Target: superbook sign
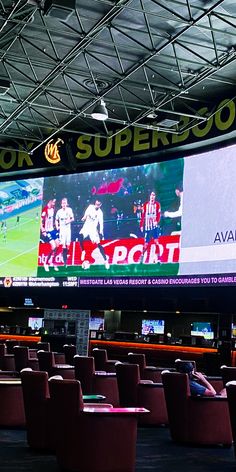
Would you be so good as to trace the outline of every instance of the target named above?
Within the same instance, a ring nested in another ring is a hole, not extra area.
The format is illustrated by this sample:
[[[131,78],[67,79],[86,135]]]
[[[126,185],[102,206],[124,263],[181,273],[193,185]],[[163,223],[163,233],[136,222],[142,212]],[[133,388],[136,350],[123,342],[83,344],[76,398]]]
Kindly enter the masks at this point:
[[[17,173],[28,171],[29,172],[45,169],[69,169],[76,170],[77,167],[81,168],[84,164],[89,162],[106,163],[109,167],[109,160],[114,159],[118,161],[119,157],[135,158],[141,155],[146,159],[156,151],[166,151],[181,148],[182,151],[188,146],[195,143],[204,145],[205,142],[219,137],[223,139],[229,135],[229,133],[235,132],[236,110],[235,101],[226,99],[213,108],[209,109],[202,107],[197,111],[198,115],[206,116],[214,113],[214,115],[206,121],[178,135],[155,130],[131,127],[124,130],[112,137],[106,139],[100,135],[92,136],[80,134],[70,136],[64,135],[49,139],[47,143],[39,147],[36,151],[32,153],[33,143],[28,143],[26,147],[19,143],[19,149],[4,149],[0,150],[0,175],[6,173],[12,172]],[[188,127],[189,121],[189,117],[183,116],[180,120],[182,126]]]

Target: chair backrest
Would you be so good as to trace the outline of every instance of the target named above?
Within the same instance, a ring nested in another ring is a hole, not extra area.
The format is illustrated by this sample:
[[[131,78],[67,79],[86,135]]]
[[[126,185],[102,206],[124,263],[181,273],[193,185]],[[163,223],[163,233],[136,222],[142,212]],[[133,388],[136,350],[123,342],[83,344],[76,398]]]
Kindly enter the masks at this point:
[[[115,367],[116,367],[116,374],[119,393],[120,406],[125,407],[137,406],[137,387],[140,380],[140,375],[139,366],[136,364],[121,363],[117,363]]]
[[[83,396],[80,382],[77,380],[65,379],[61,380],[53,378],[49,380],[49,388],[50,396],[52,407],[52,413],[56,423],[58,417],[60,422],[61,411],[65,404],[66,405],[64,419],[68,418],[68,421],[72,421],[78,417],[79,413],[83,410],[84,406],[83,400]]]
[[[188,375],[176,372],[168,372],[164,371],[162,374],[162,382],[163,384],[169,423],[171,435],[173,440],[178,440],[182,437],[185,441],[186,437],[187,423],[188,407],[187,403],[190,396],[190,391]]]
[[[145,354],[139,353],[134,353],[130,352],[129,354],[128,352],[128,362],[133,364],[137,364],[139,365],[141,378],[142,378],[142,375],[143,371],[146,367],[146,359]]]
[[[37,353],[39,365],[39,370],[41,371],[45,371],[50,373],[50,371],[55,364],[54,354],[50,351],[43,351],[41,350]]]
[[[30,447],[37,449],[51,448],[53,439],[50,431],[48,431],[49,423],[49,399],[48,376],[47,372],[35,371],[26,369],[21,371],[20,376],[21,377],[25,411],[27,436],[28,443]]]
[[[52,350],[50,348],[50,343],[48,342],[43,341],[39,341],[38,343],[37,341],[37,349],[40,350],[48,351]]]
[[[70,365],[74,365],[74,357],[77,353],[77,350],[75,345],[71,344],[67,344],[63,345],[63,351],[65,355],[65,363]]]
[[[15,367],[16,371],[20,372],[23,369],[29,366],[28,359],[29,361],[29,348],[24,346],[15,346],[13,347],[13,351],[15,362]]]
[[[8,341],[8,338],[5,342],[7,349],[7,353],[9,354],[13,354],[13,347],[19,345],[20,345],[20,341],[15,340],[13,339],[9,339]]]
[[[4,344],[0,344],[0,358],[4,357],[6,353],[6,345]]]
[[[230,418],[232,433],[234,444],[234,452],[236,457],[236,380],[234,380],[226,383],[227,398],[228,402]]]
[[[228,382],[236,380],[236,367],[221,366],[220,371],[222,377],[224,388]]]
[[[105,365],[108,359],[107,352],[107,350],[105,349],[94,348],[92,352],[93,358],[94,356],[95,366],[95,370],[97,371],[106,370]]]
[[[93,390],[93,376],[95,372],[95,365],[94,358],[92,357],[75,355],[74,359],[75,373],[75,379],[80,381],[82,390],[84,394],[92,394]]]

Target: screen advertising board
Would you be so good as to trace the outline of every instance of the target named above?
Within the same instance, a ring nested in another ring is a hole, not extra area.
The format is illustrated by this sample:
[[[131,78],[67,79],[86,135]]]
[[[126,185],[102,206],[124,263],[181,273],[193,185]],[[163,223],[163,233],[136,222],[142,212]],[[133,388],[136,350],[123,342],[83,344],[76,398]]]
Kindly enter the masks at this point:
[[[236,231],[233,214],[236,191],[236,145],[189,157],[158,163],[152,163],[138,166],[76,174],[13,181],[0,183],[0,286],[57,287],[137,287],[223,285],[236,284]]]

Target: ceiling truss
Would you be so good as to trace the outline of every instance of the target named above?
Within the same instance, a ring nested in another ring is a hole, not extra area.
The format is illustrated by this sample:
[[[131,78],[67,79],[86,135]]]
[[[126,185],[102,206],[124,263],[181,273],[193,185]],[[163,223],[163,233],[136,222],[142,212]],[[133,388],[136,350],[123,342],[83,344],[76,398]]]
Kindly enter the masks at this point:
[[[59,133],[81,133],[110,138],[126,128],[137,127],[179,135],[197,125],[201,126],[214,116],[219,99],[235,100],[236,70],[236,4],[231,0],[206,1],[200,0],[121,0],[77,0],[75,9],[66,21],[44,14],[44,2],[35,0],[0,1],[0,79],[9,81],[9,89],[0,96],[0,147],[14,147],[14,142],[33,143],[32,151]],[[99,122],[91,118],[92,109],[101,99],[105,100],[109,115],[107,121]]]

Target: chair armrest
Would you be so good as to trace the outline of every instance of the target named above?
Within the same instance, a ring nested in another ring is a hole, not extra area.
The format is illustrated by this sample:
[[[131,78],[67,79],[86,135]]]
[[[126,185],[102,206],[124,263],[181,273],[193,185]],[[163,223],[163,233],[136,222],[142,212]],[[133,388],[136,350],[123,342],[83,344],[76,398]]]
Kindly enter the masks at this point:
[[[140,414],[149,413],[150,411],[144,408],[140,407],[134,408],[136,407],[122,408],[102,408],[102,406],[98,408],[94,407],[88,408],[83,409],[83,413],[88,414],[96,414],[117,415],[136,415]]]
[[[149,389],[152,388],[163,388],[163,384],[161,383],[155,383],[153,382],[149,383],[145,383],[139,382],[138,385],[138,387],[149,388]]]
[[[103,395],[95,394],[92,394],[88,395],[83,395],[83,399],[84,403],[88,403],[86,402],[93,403],[98,403],[106,399],[107,398]]]
[[[207,375],[206,377],[208,381],[217,380],[222,381],[222,376],[209,376]]]
[[[13,379],[10,378],[6,379],[1,379],[0,382],[0,386],[9,385],[13,386],[17,386],[22,384],[21,379],[11,378]]]
[[[108,372],[96,371],[94,375],[98,377],[116,377],[116,373],[112,372]]]
[[[200,396],[192,396],[188,398],[192,401],[204,402],[208,401],[213,402],[226,402],[228,401],[226,396],[217,395],[213,396],[204,396],[198,395]]]
[[[99,408],[97,409],[104,408],[113,408],[113,405],[112,404],[104,403],[99,403],[93,402],[95,403],[90,402],[92,403],[85,403],[85,405],[83,409],[83,411],[85,411],[86,413],[86,411],[91,409],[92,408]]]
[[[153,381],[151,380],[140,380],[140,382],[138,383],[143,384],[153,384]]]
[[[19,373],[18,371],[14,371],[0,370],[0,379],[1,377],[1,376],[16,377],[20,378],[19,377]]]

